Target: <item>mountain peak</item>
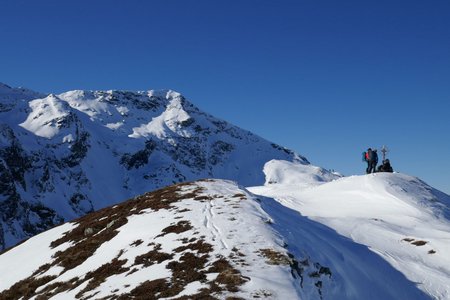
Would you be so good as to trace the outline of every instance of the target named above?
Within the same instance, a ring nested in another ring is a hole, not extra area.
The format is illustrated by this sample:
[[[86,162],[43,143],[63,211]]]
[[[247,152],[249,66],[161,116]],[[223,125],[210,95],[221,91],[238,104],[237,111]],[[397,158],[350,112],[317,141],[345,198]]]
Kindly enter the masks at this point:
[[[0,83],[0,90],[4,89],[2,90],[8,90],[12,89],[10,86],[1,82]]]
[[[41,93],[36,92],[29,89],[20,87],[16,88],[10,86],[6,84],[0,82],[0,112],[6,109],[6,107],[10,108],[15,105],[18,100],[22,100],[27,101],[40,97],[44,97],[45,95]]]
[[[201,111],[183,97],[180,93],[170,90],[136,92],[124,91],[91,91],[75,90],[56,95],[52,94],[25,99],[21,93],[15,101],[6,101],[3,95],[0,108],[1,122],[7,138],[0,140],[0,160],[4,162],[4,168],[0,168],[0,178],[7,178],[7,183],[0,186],[0,204],[12,209],[0,209],[0,248],[12,245],[23,238],[31,236],[43,229],[51,227],[61,220],[69,220],[139,194],[176,183],[204,178],[218,178],[234,180],[243,185],[256,185],[264,183],[263,165],[270,159],[280,159],[308,163],[300,155],[274,144],[260,137]],[[29,214],[30,201],[35,212]]]

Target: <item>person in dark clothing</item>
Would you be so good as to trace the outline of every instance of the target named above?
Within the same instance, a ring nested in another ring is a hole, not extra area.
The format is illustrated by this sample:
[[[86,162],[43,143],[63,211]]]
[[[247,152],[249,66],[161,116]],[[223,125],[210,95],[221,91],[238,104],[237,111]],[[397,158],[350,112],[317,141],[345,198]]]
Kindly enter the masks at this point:
[[[369,147],[366,152],[363,153],[364,157],[364,160],[367,164],[366,173],[369,174],[370,162],[370,158],[372,151],[371,147],[370,149]]]
[[[378,158],[377,149],[375,149],[371,152],[373,152],[373,157],[372,166],[373,172],[376,172],[376,167],[378,163]]]
[[[380,172],[391,172],[392,174],[393,170],[393,169],[390,163],[389,159],[385,159],[382,164],[382,165],[379,166],[377,171]]]
[[[373,173],[376,172],[376,166],[378,162],[378,158],[377,151],[376,149],[372,150],[370,147],[367,152],[368,154],[368,165],[367,174]]]

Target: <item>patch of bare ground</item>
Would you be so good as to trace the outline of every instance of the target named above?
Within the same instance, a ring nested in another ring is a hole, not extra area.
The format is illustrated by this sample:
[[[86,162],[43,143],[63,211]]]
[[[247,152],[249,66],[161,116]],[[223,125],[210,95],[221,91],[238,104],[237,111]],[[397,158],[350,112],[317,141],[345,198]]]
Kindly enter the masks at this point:
[[[192,253],[186,253],[176,262],[171,262],[167,267],[172,270],[172,278],[169,280],[160,279],[152,281],[148,281],[133,290],[128,294],[120,296],[118,299],[156,299],[164,297],[172,297],[176,300],[201,299],[207,300],[212,299],[224,299],[222,293],[226,291],[231,292],[237,292],[240,286],[249,279],[242,276],[239,271],[233,268],[225,258],[220,258],[214,262],[206,271],[205,267],[208,262],[208,255],[197,256]],[[199,281],[206,285],[199,292],[191,295],[176,297],[184,289],[186,285],[195,281]],[[209,273],[220,273],[214,281],[207,282],[205,276]],[[230,296],[224,298],[228,300],[243,300],[241,298]]]
[[[157,280],[147,281],[143,283],[134,289],[130,292],[122,295],[117,298],[118,300],[139,299],[145,299],[152,300],[161,298],[161,294],[166,290],[170,289],[170,285],[167,280],[163,279],[155,279]]]
[[[167,227],[162,230],[162,233],[155,237],[161,237],[166,235],[170,233],[173,233],[178,234],[189,230],[193,228],[190,223],[189,221],[183,220],[175,224]]]
[[[232,251],[237,255],[241,257],[245,257],[245,253],[244,255],[242,252],[240,252],[238,248],[234,247],[233,246]]]
[[[218,291],[226,290],[230,292],[235,292],[239,291],[239,287],[247,281],[249,280],[249,278],[242,276],[240,272],[236,269],[232,267],[230,263],[224,258],[219,258],[221,259],[216,260],[209,269],[208,272],[215,273],[220,273],[217,277],[212,283],[212,289],[218,289]]]
[[[246,256],[246,255],[241,252],[235,247],[234,248],[233,246],[232,251],[229,256],[230,259],[236,264],[242,266],[249,266],[248,262],[243,258]]]
[[[31,276],[35,276],[39,274],[42,274],[48,270],[51,266],[51,264],[45,264],[41,266],[35,271],[33,273]]]
[[[136,257],[134,263],[136,265],[143,265],[145,268],[154,264],[159,264],[163,262],[164,261],[172,259],[174,255],[162,252],[160,252],[161,248],[161,244],[154,245],[154,249],[146,253]]]
[[[233,198],[239,198],[241,200],[246,200],[247,198],[244,194],[240,193],[233,195]]]
[[[182,255],[178,261],[171,261],[166,267],[172,271],[172,275],[173,283],[182,285],[196,281],[205,281],[206,277],[205,273],[201,271],[204,267],[208,260],[208,256],[207,254],[200,256],[198,256],[190,252],[187,252]]]
[[[257,291],[253,293],[252,292],[252,296],[254,299],[267,298],[272,296],[272,293],[270,291],[264,290],[259,290]]]
[[[36,298],[36,300],[44,300],[49,299],[54,296],[62,292],[74,289],[76,287],[82,283],[84,281],[80,281],[78,277],[76,277],[66,282],[55,282],[48,285],[43,289],[39,292],[39,294]]]
[[[135,241],[131,244],[129,245],[132,246],[136,247],[142,244],[144,242],[140,239],[139,239]]]
[[[411,243],[412,244],[416,246],[423,246],[427,244],[429,242],[421,240],[418,240]]]
[[[194,200],[199,201],[201,202],[214,200],[214,197],[207,195],[201,195],[194,197]]]
[[[198,239],[196,238],[195,237],[190,239],[185,237],[186,238],[179,239],[179,242],[180,240],[183,244],[192,243],[194,242]]]
[[[323,299],[323,295],[322,290],[324,284],[324,280],[332,278],[332,273],[330,268],[323,266],[319,263],[311,263],[307,258],[301,261],[297,261],[292,254],[288,253],[289,258],[292,260],[290,265],[291,269],[291,273],[294,278],[297,278],[298,275],[300,279],[300,285],[303,289],[304,275],[305,269],[308,268],[309,270],[308,277],[314,280],[314,285],[316,288],[320,299]]]
[[[288,256],[285,255],[272,249],[260,249],[259,252],[262,256],[266,258],[266,262],[269,264],[274,265],[290,265],[291,261]]]
[[[405,238],[401,241],[405,241],[411,243],[412,245],[419,246],[423,246],[427,244],[429,242],[421,240],[417,240],[410,238]]]
[[[161,279],[145,282],[127,294],[120,296],[119,299],[156,299],[166,297],[176,297],[190,283],[198,281],[206,286],[194,294],[178,297],[173,299],[181,300],[194,299],[223,299],[222,293],[226,291],[229,292],[237,292],[240,286],[248,280],[248,278],[243,277],[238,270],[232,267],[226,259],[221,257],[215,261],[207,268],[209,260],[209,254],[200,255],[189,252],[185,252],[178,261],[171,261],[166,267],[172,271],[172,277],[169,279]],[[213,250],[205,243],[197,243],[190,244],[185,250],[193,250],[200,249],[199,253],[206,251],[210,252]],[[207,273],[219,273],[215,280],[207,282]],[[231,296],[224,299],[241,299]]]
[[[174,251],[178,253],[188,250],[197,251],[197,253],[208,253],[212,251],[213,250],[213,246],[211,244],[207,243],[203,240],[198,240],[197,242],[188,244],[174,249]]]
[[[166,267],[172,271],[172,276],[169,280],[161,279],[145,282],[133,290],[128,294],[122,296],[118,299],[155,299],[169,297],[174,297],[184,290],[185,286],[190,283],[195,281],[206,282],[206,276],[204,271],[202,270],[207,262],[208,255],[197,256],[192,253],[186,253],[180,257],[179,261],[171,261]]]
[[[29,299],[34,296],[37,288],[48,283],[56,278],[56,276],[46,276],[39,278],[29,277],[16,283],[7,290],[0,293],[0,300],[19,299],[25,299],[23,300]]]

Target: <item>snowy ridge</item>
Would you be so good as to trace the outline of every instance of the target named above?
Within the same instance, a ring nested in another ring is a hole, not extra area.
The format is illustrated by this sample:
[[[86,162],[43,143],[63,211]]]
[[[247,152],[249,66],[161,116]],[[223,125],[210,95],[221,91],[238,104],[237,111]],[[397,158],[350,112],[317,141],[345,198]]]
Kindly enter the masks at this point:
[[[288,257],[282,241],[267,224],[269,216],[260,209],[255,198],[230,182],[216,181],[204,181],[191,184],[182,184],[139,197],[114,207],[94,213],[75,222],[57,228],[35,237],[0,256],[1,271],[12,275],[0,282],[0,298],[9,297],[19,298],[22,294],[19,287],[26,282],[33,286],[33,291],[25,291],[30,295],[54,299],[69,299],[77,297],[92,297],[101,298],[113,295],[124,297],[141,296],[164,298],[187,296],[215,295],[220,298],[226,295],[233,295],[247,298],[260,295],[272,296],[278,298],[292,299],[297,297],[294,279],[288,271]],[[18,260],[37,245],[42,249],[32,263],[16,265]],[[96,244],[97,249],[85,249],[90,244]],[[272,279],[265,276],[270,271]],[[30,282],[39,282],[36,286]]]
[[[271,159],[280,159],[308,164],[307,160],[294,152],[269,142],[253,134],[203,112],[189,102],[180,94],[170,90],[133,92],[125,91],[72,91],[60,94],[43,95],[23,89],[16,89],[0,85],[0,179],[0,249],[13,245],[19,241],[58,224],[137,195],[172,184],[204,178],[218,178],[234,180],[243,185],[258,185],[264,183],[263,165]]]
[[[294,187],[282,179],[288,174],[294,178],[304,178],[310,167],[283,162],[272,161],[266,164],[265,171],[273,180],[281,183],[249,188],[253,193],[275,198],[278,202],[317,222],[321,223],[359,244],[365,245],[402,273],[412,282],[416,283],[419,288],[435,299],[450,299],[450,294],[450,228],[450,196],[434,189],[416,178],[401,174],[379,173],[369,175],[345,177],[326,183],[321,181],[315,184]],[[274,174],[281,174],[277,179]]]
[[[0,274],[9,274],[0,278],[0,299],[146,298],[179,299],[201,298],[334,299],[450,299],[450,196],[434,189],[419,179],[402,174],[381,173],[346,177],[309,164],[307,160],[295,153],[202,112],[175,91],[126,92],[122,91],[76,91],[46,96],[0,84],[0,246],[4,248],[26,237],[33,237],[0,255]],[[47,231],[56,225],[81,216],[85,217]],[[221,178],[196,181],[200,178]]]
[[[377,255],[365,247],[354,243],[322,225],[312,221],[268,198],[258,198],[229,181],[207,180],[173,186],[137,197],[121,204],[92,213],[74,222],[56,228],[34,237],[0,256],[0,271],[11,275],[0,282],[0,299],[15,299],[24,298],[67,299],[92,297],[126,299],[134,297],[149,299],[225,299],[231,297],[242,299],[262,298],[267,299],[428,299],[425,294]],[[22,263],[34,249],[38,251],[28,263]]]

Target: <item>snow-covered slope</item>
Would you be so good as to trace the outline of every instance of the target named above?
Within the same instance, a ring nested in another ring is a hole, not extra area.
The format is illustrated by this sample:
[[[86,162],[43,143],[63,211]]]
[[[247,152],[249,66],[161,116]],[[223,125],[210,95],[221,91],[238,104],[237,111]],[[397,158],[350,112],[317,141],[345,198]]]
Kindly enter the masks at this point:
[[[176,92],[170,91],[127,92],[121,91],[72,91],[56,95],[43,95],[24,89],[16,89],[0,84],[0,249],[55,225],[142,193],[171,184],[204,178],[219,178],[235,180],[244,185],[255,185],[264,183],[263,165],[273,158],[308,163],[306,159],[290,151],[201,111]]]
[[[315,221],[323,224],[355,242],[366,246],[381,257],[434,299],[450,299],[450,196],[434,189],[416,178],[401,174],[379,173],[361,176],[344,177],[330,182],[320,179],[315,183],[305,184],[305,174],[309,174],[308,179],[318,173],[311,171],[311,166],[279,161],[272,161],[267,163],[264,170],[270,180],[262,187],[249,188],[253,193],[275,198],[280,203]],[[297,177],[301,184],[292,184]]]
[[[92,297],[96,299],[257,299],[428,299],[426,295],[394,268],[366,247],[355,243],[321,224],[311,220],[269,198],[258,198],[232,182],[219,180],[204,180],[165,188],[90,214],[72,223],[66,224],[38,235],[0,255],[0,274],[4,274],[0,281],[0,299],[86,299]]]

